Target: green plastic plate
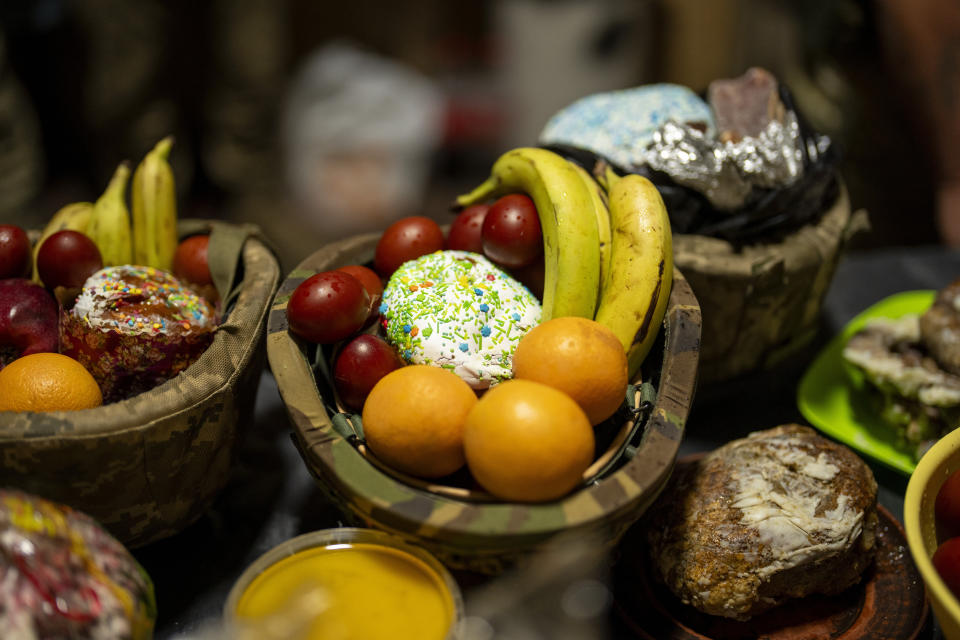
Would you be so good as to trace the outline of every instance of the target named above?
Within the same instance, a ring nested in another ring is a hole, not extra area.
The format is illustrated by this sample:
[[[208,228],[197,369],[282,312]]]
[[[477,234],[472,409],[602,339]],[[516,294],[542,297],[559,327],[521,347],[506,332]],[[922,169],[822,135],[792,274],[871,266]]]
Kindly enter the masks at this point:
[[[900,292],[876,303],[858,315],[821,351],[803,376],[798,387],[797,400],[800,412],[815,428],[871,458],[907,475],[916,468],[912,453],[905,447],[899,446],[894,429],[881,421],[866,393],[856,388],[847,373],[842,358],[842,350],[848,339],[870,319],[877,317],[897,318],[912,313],[922,313],[933,303],[936,292],[931,290]]]

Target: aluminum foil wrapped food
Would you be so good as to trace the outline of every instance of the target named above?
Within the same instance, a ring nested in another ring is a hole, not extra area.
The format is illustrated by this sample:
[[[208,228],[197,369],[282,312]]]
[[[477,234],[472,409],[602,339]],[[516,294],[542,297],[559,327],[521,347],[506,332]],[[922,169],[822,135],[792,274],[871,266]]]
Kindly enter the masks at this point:
[[[739,78],[715,80],[708,87],[706,101],[691,92],[680,102],[675,85],[650,85],[633,90],[591,95],[561,110],[549,120],[538,141],[590,165],[595,157],[609,162],[618,171],[644,174],[656,183],[668,206],[674,231],[719,237],[735,242],[747,242],[794,230],[815,219],[836,196],[838,187],[835,178],[836,152],[828,137],[811,131],[794,106],[789,91],[768,72],[754,67]],[[634,135],[632,144],[625,144],[623,136]],[[624,122],[640,123],[624,129]],[[632,134],[642,128],[644,135]]]
[[[156,611],[153,586],[149,577],[125,547],[88,516],[62,505],[14,490],[0,490],[0,624],[5,640],[34,640],[38,638],[68,638],[78,640],[146,640],[152,637]]]

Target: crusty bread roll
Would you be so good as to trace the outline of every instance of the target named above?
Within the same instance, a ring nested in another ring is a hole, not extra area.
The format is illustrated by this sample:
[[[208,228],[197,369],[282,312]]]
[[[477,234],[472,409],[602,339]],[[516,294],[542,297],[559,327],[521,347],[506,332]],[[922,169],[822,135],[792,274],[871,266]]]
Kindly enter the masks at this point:
[[[822,437],[806,426],[786,425],[755,433],[727,444],[694,463],[679,465],[664,492],[647,515],[647,534],[654,573],[684,602],[706,613],[744,621],[789,600],[812,594],[837,594],[858,582],[875,555],[877,484],[868,466],[851,451]]]

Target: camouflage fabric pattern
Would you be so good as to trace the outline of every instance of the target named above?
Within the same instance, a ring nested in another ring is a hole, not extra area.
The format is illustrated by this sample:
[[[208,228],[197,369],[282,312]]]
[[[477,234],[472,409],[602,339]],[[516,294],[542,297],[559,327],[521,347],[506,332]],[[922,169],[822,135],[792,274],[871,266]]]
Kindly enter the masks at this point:
[[[178,532],[201,516],[228,480],[235,442],[252,417],[256,391],[265,362],[264,336],[271,299],[280,279],[280,267],[273,253],[252,234],[233,255],[242,255],[242,274],[235,305],[216,331],[211,346],[185,371],[152,390],[102,407],[72,412],[24,413],[0,412],[0,486],[14,487],[92,515],[128,547],[140,546]],[[182,221],[181,235],[206,228],[195,221]]]
[[[815,334],[821,306],[844,249],[851,237],[866,227],[866,212],[860,210],[852,215],[847,190],[842,185],[838,199],[819,221],[790,234],[779,242],[750,245],[738,249],[725,240],[703,236],[680,234],[674,236],[674,262],[685,274],[699,302],[703,316],[703,332],[700,359],[700,380],[707,383],[726,379],[777,363],[809,343]]]
[[[560,532],[575,531],[599,535],[612,547],[660,493],[672,469],[693,397],[697,372],[701,321],[698,303],[682,273],[676,271],[664,328],[662,362],[655,351],[641,373],[657,387],[656,401],[649,418],[633,443],[637,453],[613,473],[557,501],[542,504],[484,503],[462,500],[411,486],[380,470],[359,452],[356,444],[343,436],[335,427],[311,370],[314,348],[288,332],[285,310],[289,297],[298,284],[316,272],[351,263],[362,264],[370,260],[379,234],[368,234],[326,246],[302,262],[279,287],[268,323],[267,350],[270,363],[293,426],[295,443],[320,487],[354,524],[387,530],[432,552],[450,568],[497,574]]]

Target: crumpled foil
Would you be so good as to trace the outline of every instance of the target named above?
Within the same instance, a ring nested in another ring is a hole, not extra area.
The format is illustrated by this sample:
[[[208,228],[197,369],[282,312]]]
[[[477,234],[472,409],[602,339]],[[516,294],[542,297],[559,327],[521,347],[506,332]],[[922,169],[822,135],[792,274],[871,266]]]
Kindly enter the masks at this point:
[[[773,189],[789,186],[804,176],[804,151],[813,162],[829,147],[830,141],[826,136],[814,136],[805,150],[799,122],[794,111],[788,110],[783,122],[772,120],[758,136],[725,142],[707,135],[695,127],[673,121],[666,122],[655,134],[643,154],[643,163],[651,169],[665,173],[675,182],[703,194],[714,208],[720,211],[732,211],[744,206],[755,187]]]

